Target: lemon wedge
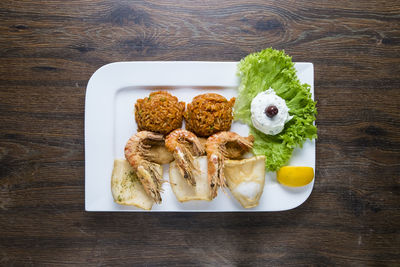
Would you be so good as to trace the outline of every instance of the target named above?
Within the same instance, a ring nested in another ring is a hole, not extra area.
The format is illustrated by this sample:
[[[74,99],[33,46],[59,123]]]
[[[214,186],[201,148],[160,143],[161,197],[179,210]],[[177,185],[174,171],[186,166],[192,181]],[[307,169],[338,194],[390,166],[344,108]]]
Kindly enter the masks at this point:
[[[304,186],[308,184],[313,180],[314,176],[314,171],[312,167],[289,166],[285,166],[280,168],[277,172],[277,180],[282,184],[288,186],[295,187]]]

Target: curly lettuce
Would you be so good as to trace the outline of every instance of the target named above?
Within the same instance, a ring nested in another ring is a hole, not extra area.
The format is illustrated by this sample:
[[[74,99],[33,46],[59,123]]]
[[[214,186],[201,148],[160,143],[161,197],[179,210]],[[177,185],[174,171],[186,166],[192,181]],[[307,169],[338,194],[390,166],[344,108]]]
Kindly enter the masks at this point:
[[[297,76],[291,57],[287,55],[282,51],[269,48],[260,52],[251,54],[247,56],[238,63],[238,74],[241,79],[234,108],[234,119],[242,122],[248,124],[250,128],[250,132],[255,138],[253,149],[253,154],[266,156],[266,169],[270,171],[275,171],[287,163],[290,158],[295,147],[302,147],[303,143],[308,139],[313,139],[317,137],[317,129],[314,124],[317,115],[316,102],[312,100],[309,84],[301,84]],[[290,110],[289,114],[293,116],[291,120],[285,124],[284,130],[280,133],[276,135],[267,135],[254,128],[251,121],[251,101],[257,94],[271,88],[273,88],[277,95],[284,99]]]

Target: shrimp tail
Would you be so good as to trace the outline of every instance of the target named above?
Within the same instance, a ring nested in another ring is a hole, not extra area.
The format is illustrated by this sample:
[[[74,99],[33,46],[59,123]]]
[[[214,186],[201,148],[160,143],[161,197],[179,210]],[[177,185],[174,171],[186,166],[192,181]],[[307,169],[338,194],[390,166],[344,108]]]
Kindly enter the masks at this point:
[[[203,146],[198,138],[195,138],[192,143],[192,148],[194,156],[200,156],[204,154],[205,154],[205,150],[204,146]]]
[[[152,132],[148,132],[147,136],[146,137],[147,140],[151,142],[160,142],[164,141],[164,136],[161,134]]]
[[[247,136],[249,137],[240,137],[235,140],[235,141],[239,147],[240,147],[243,152],[247,152],[252,148],[254,140],[254,137],[251,135]],[[224,145],[219,146],[220,153],[222,153],[225,158],[231,158],[232,156],[230,152],[228,151],[226,146]]]
[[[190,185],[195,186],[196,182],[194,176],[194,172],[200,171],[197,168],[194,163],[194,158],[188,149],[183,145],[179,145],[174,152],[174,157],[176,160],[179,167],[179,169],[182,175]]]
[[[143,186],[147,194],[157,203],[161,203],[161,196],[163,179],[162,178],[162,173],[160,173],[158,167],[157,169],[157,164],[145,161],[137,168],[137,175]]]
[[[223,173],[224,167],[224,159],[222,154],[218,155],[219,154],[213,154],[209,156],[208,165],[208,174],[209,184],[211,188],[211,197],[214,198],[217,196],[218,192],[218,188],[223,188],[226,186],[224,172]]]

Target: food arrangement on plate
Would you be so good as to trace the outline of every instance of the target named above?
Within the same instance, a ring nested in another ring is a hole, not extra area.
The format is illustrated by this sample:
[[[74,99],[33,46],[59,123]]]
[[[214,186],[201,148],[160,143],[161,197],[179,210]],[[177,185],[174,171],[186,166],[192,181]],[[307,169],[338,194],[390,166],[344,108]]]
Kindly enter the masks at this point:
[[[235,199],[245,208],[257,207],[264,188],[266,171],[277,171],[277,180],[284,186],[304,186],[313,180],[314,172],[310,166],[286,166],[295,147],[301,147],[305,140],[316,138],[316,128],[314,124],[316,113],[315,103],[312,99],[309,85],[299,83],[292,59],[282,51],[267,49],[258,53],[250,54],[238,63],[238,74],[241,80],[236,98],[227,99],[223,96],[216,93],[208,93],[195,96],[187,105],[169,92],[163,91],[151,92],[148,96],[135,102],[135,120],[139,130],[127,141],[124,152],[126,159],[115,159],[111,182],[111,190],[115,202],[122,205],[132,205],[149,211],[153,205],[162,203],[162,183],[169,182],[173,192],[179,202],[194,201],[212,201],[218,194],[219,189],[225,192],[229,189]],[[230,130],[232,121],[237,121],[248,125],[251,133],[247,136],[242,136]],[[169,164],[169,181],[163,178],[163,164]],[[185,130],[182,126],[185,121]]]

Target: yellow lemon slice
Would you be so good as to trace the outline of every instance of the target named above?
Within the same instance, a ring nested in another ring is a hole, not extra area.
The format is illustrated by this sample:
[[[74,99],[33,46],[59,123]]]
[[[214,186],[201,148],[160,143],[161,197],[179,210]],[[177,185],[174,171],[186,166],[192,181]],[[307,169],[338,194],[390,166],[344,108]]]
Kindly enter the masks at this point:
[[[313,180],[314,176],[314,172],[313,168],[309,167],[287,166],[285,166],[280,168],[277,172],[277,180],[282,184],[288,186],[295,187],[304,186],[308,184]]]

